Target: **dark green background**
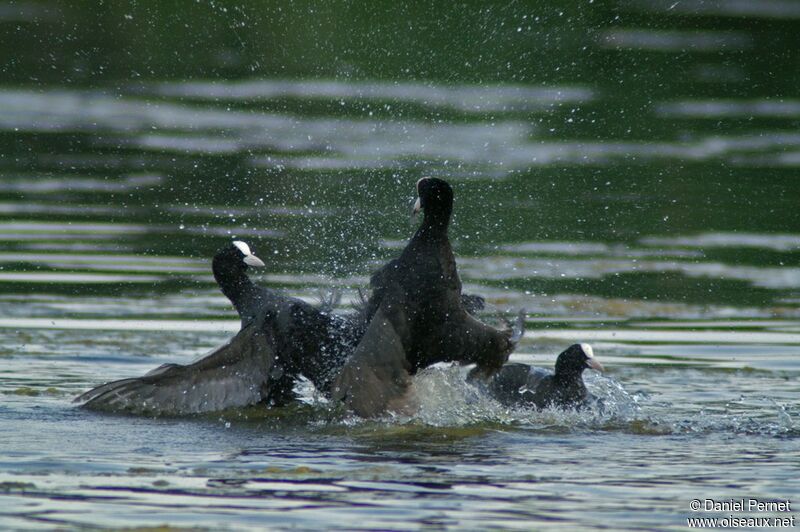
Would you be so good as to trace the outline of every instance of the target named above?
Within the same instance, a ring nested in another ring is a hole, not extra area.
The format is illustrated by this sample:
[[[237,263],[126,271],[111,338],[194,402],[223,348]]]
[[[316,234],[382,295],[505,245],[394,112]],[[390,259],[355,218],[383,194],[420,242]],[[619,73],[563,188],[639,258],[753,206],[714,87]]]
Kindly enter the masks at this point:
[[[671,154],[649,157],[620,153],[596,162],[557,161],[507,173],[500,178],[452,178],[458,195],[453,235],[459,255],[494,255],[496,244],[541,240],[598,241],[635,246],[642,236],[689,235],[701,232],[800,233],[800,180],[797,165],[781,163],[780,156],[797,149],[798,112],[677,117],[659,113],[660,105],[678,101],[798,101],[800,15],[789,7],[782,16],[739,16],[704,4],[621,1],[499,2],[174,2],[170,1],[9,3],[0,4],[0,82],[5,89],[35,92],[61,91],[176,103],[201,109],[238,110],[302,117],[399,120],[452,124],[491,123],[510,119],[530,124],[533,143],[655,145],[701,146],[710,139],[787,135],[770,147],[744,146],[730,153],[697,158]],[[167,177],[164,184],[123,195],[64,190],[47,196],[20,191],[0,191],[0,202],[115,206],[114,214],[47,214],[46,220],[116,222],[172,225],[214,223],[218,218],[192,218],[161,208],[168,204],[254,206],[263,197],[265,204],[332,208],[335,214],[321,219],[255,213],[237,217],[238,223],[284,231],[285,239],[249,238],[256,248],[275,250],[270,269],[343,276],[365,272],[394,252],[378,247],[379,238],[408,238],[407,208],[421,167],[329,170],[295,170],[251,165],[253,156],[284,155],[259,146],[223,155],[139,150],[135,133],[99,128],[92,130],[0,129],[0,175],[45,178],[95,177],[114,180],[134,172],[153,172]],[[440,87],[579,86],[593,91],[589,102],[553,104],[527,110],[467,112],[406,102],[292,97],[246,100],[171,98],[152,90],[160,83],[198,80],[226,82],[261,78],[327,80],[364,83],[379,81],[419,82]],[[788,294],[722,278],[686,278],[676,273],[630,273],[598,279],[549,280],[523,275],[502,285],[531,291],[750,305],[774,304]],[[124,240],[138,253],[209,257],[225,238],[178,233],[131,235]],[[703,260],[756,267],[798,265],[799,251],[775,252],[743,247],[704,250]],[[654,38],[689,38],[686,45],[655,49],[650,46],[608,44],[609,34],[633,30]],[[697,34],[732,43],[707,47],[690,41]],[[4,283],[0,290],[43,290],[42,286]],[[17,271],[38,268],[24,263],[6,266]],[[21,216],[12,212],[0,216],[10,223]],[[25,245],[11,241],[2,245],[12,251]],[[44,290],[77,290],[81,287],[49,287]],[[175,283],[152,287],[162,291]]]

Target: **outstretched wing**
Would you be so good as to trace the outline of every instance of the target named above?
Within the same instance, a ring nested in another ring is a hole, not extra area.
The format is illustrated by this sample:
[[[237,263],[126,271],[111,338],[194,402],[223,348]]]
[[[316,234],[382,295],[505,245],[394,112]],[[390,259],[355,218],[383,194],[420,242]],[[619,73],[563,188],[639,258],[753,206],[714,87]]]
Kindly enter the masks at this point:
[[[395,298],[386,298],[370,322],[363,337],[337,377],[333,387],[333,399],[341,401],[360,417],[373,417],[389,411],[405,413],[411,408],[410,387],[411,380],[406,350],[409,343],[408,325],[402,301]]]
[[[141,377],[120,380],[105,384],[91,390],[76,398],[76,402],[85,402],[83,407],[95,410],[152,415],[181,415],[202,413],[255,404],[266,398],[269,392],[270,372],[274,365],[275,355],[271,339],[257,326],[253,324],[243,329],[226,344],[212,351],[209,355],[190,365],[166,364]]]

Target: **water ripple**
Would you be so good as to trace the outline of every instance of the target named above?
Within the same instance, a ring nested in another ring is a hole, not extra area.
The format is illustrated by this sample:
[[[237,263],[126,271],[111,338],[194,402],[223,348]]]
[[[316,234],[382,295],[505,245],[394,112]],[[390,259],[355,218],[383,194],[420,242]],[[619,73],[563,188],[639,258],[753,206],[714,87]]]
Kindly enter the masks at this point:
[[[234,100],[255,101],[289,97],[303,99],[321,99],[338,101],[351,100],[362,100],[409,103],[432,108],[447,108],[465,112],[501,112],[538,110],[562,103],[575,103],[586,102],[592,99],[592,91],[583,87],[541,87],[502,85],[456,85],[444,86],[427,83],[392,81],[394,82],[315,80],[286,80],[264,79],[264,80],[196,82],[160,85],[156,91],[163,95],[216,101],[223,100]]]

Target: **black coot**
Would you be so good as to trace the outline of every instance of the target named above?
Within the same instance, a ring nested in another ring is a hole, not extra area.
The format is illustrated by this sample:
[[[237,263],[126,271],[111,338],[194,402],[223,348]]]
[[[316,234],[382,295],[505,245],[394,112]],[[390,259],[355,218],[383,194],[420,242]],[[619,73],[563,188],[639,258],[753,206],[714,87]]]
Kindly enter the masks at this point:
[[[275,291],[258,286],[252,282],[247,274],[248,267],[265,267],[264,262],[253,254],[248,244],[242,241],[234,241],[218,251],[212,259],[212,271],[215,279],[222,292],[233,304],[242,321],[242,327],[248,325],[264,307],[274,307],[277,300]]]
[[[533,406],[540,409],[549,407],[566,408],[575,408],[584,404],[588,396],[588,392],[582,378],[583,371],[588,368],[603,371],[603,367],[594,357],[592,347],[588,344],[574,344],[559,355],[555,365],[555,372],[540,368],[518,363],[506,364],[488,382],[487,387],[492,396],[507,406]]]
[[[76,399],[90,409],[160,415],[176,415],[212,411],[260,403],[283,404],[295,398],[292,389],[298,375],[304,375],[324,394],[329,394],[333,379],[362,336],[366,325],[363,312],[344,316],[336,315],[300,300],[254,284],[246,274],[248,266],[263,266],[263,262],[254,255],[247,244],[237,241],[219,251],[212,261],[213,273],[223,292],[232,302],[242,320],[242,328],[232,340],[197,362],[189,365],[167,364],[142,377],[111,382],[89,391]]]
[[[418,199],[414,211],[424,210],[424,220],[400,256],[376,272],[371,279],[372,294],[367,304],[368,327],[360,343],[345,365],[334,386],[334,398],[341,400],[358,415],[368,417],[390,410],[403,412],[412,406],[407,393],[411,375],[420,369],[438,362],[451,361],[477,365],[475,374],[488,376],[501,368],[522,335],[522,319],[518,320],[518,331],[498,330],[479,321],[468,313],[461,295],[461,283],[448,237],[448,227],[453,207],[453,189],[442,179],[424,178],[417,182]]]
[[[212,259],[212,270],[216,281],[222,292],[231,302],[242,320],[242,327],[248,325],[263,309],[276,309],[288,301],[303,303],[300,299],[288,297],[274,290],[259,286],[252,282],[247,273],[249,267],[265,267],[264,262],[253,253],[249,245],[242,241],[233,241],[232,243],[219,250]],[[320,304],[318,308],[321,312],[331,313],[338,302],[338,293],[335,291],[326,295],[320,294]]]

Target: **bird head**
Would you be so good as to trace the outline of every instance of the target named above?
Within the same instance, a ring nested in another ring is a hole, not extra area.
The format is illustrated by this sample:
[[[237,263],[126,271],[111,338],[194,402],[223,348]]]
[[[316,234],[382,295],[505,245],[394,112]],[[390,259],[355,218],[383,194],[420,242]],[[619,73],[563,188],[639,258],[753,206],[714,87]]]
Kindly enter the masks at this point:
[[[230,268],[246,270],[248,266],[257,267],[264,267],[265,263],[254,254],[248,244],[242,241],[236,241],[232,242],[227,246],[220,250],[214,257],[214,261],[220,265],[225,264]]]
[[[584,343],[579,344],[573,344],[559,355],[556,362],[555,371],[557,375],[581,374],[587,368],[594,369],[598,371],[604,371],[603,366],[595,359],[591,345]]]
[[[452,212],[453,198],[453,189],[447,182],[441,179],[430,177],[423,177],[417,181],[416,188],[418,196],[414,205],[413,212],[414,215],[418,214],[420,210],[424,210],[427,215],[434,217],[444,216],[447,220]]]

